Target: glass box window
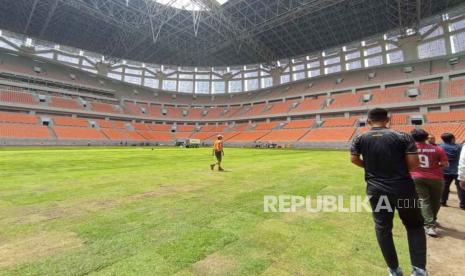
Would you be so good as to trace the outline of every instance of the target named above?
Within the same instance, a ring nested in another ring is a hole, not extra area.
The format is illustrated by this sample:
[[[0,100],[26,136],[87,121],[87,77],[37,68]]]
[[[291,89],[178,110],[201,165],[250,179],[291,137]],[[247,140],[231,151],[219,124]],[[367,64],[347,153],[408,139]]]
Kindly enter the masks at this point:
[[[163,80],[162,86],[163,84],[163,90],[172,91],[176,91],[176,81],[174,80]]]
[[[386,57],[387,59],[387,63],[389,64],[401,62],[403,61],[403,53],[400,49],[399,51],[396,51],[388,53]]]
[[[179,81],[179,89],[178,87],[179,92],[182,92],[189,93],[193,92],[193,82],[191,81]]]
[[[287,83],[290,82],[290,75],[288,74],[284,74],[286,75],[282,75],[281,78],[281,84]]]
[[[367,56],[375,54],[380,53],[382,50],[381,46],[378,46],[374,47],[367,49],[364,51],[364,55]]]
[[[195,85],[196,85],[196,88],[195,93],[202,94],[208,94],[210,91],[210,82],[202,81],[197,81]]]
[[[449,30],[452,32],[465,28],[465,20],[459,20],[461,21],[454,22],[449,24]]]
[[[341,66],[339,65],[337,65],[335,66],[326,67],[325,70],[325,74],[329,74],[339,72],[341,71]]]
[[[108,76],[110,78],[118,80],[122,80],[122,75],[120,74],[112,73],[108,73],[107,77]],[[84,69],[85,71],[85,68],[81,68]]]
[[[197,79],[202,80],[208,80],[210,79],[210,75],[208,74],[198,74],[194,77]]]
[[[352,70],[361,68],[361,61],[359,60],[355,60],[357,61],[354,61],[346,63],[346,70]]]
[[[305,72],[297,72],[299,73],[294,73],[293,76],[293,80],[295,81],[300,80],[305,78]]]
[[[301,64],[293,66],[293,71],[300,71],[305,69],[305,65],[304,64]]]
[[[354,52],[348,53],[345,55],[345,59],[348,60],[357,59],[355,58],[360,58],[360,51],[356,51]]]
[[[465,51],[465,32],[461,32],[451,36],[451,43],[452,53],[455,53]]]
[[[256,71],[254,72],[248,72],[244,73],[244,77],[247,78],[251,78],[258,77],[258,72]]]
[[[376,56],[374,57],[366,58],[365,61],[365,67],[369,67],[381,65],[383,64],[383,60],[382,56]]]
[[[217,81],[213,82],[213,93],[225,93],[225,82],[223,81]]]
[[[442,38],[440,39],[424,43],[418,46],[418,55],[420,59],[429,58],[437,56],[445,55],[446,53],[445,44],[445,40]]]
[[[193,79],[193,75],[191,74],[179,74],[179,79]]]
[[[141,70],[128,68],[125,68],[125,72],[126,74],[141,75],[142,71],[141,73]]]
[[[144,86],[147,86],[148,87],[157,89],[159,85],[159,83],[158,79],[152,78],[145,78],[144,81]]]
[[[127,76],[127,74],[124,78],[125,81],[133,84],[137,84],[140,85],[141,83],[141,78],[139,77],[131,76]]]
[[[320,75],[321,73],[320,69],[316,69],[314,70],[309,70],[308,72],[308,76],[311,77],[315,77]]]
[[[320,61],[318,60],[316,61],[312,61],[307,64],[307,68],[311,69],[312,68],[316,68],[320,67]]]
[[[54,54],[51,52],[47,52],[49,53],[41,53],[35,54],[38,56],[50,59],[53,59]],[[0,49],[2,46],[2,42],[0,39]],[[12,46],[10,50],[14,50],[14,49]],[[90,64],[89,66],[91,66]]]
[[[246,85],[246,91],[248,91],[257,90],[259,87],[258,83],[258,79],[248,79],[248,81],[247,79],[245,83]]]
[[[327,59],[324,60],[324,64],[326,65],[330,65],[338,63],[340,63],[340,58],[341,57],[337,56],[335,57],[334,57]]]
[[[242,81],[240,80],[231,80],[233,81],[229,81],[229,92],[232,93],[241,92],[243,91],[242,86]]]
[[[64,62],[66,62],[74,64],[78,64],[79,62],[79,58],[65,55],[59,54],[57,56],[57,60]]]
[[[261,87],[263,88],[267,88],[272,86],[273,84],[272,78],[270,77],[264,77],[266,78],[262,78],[261,81]]]

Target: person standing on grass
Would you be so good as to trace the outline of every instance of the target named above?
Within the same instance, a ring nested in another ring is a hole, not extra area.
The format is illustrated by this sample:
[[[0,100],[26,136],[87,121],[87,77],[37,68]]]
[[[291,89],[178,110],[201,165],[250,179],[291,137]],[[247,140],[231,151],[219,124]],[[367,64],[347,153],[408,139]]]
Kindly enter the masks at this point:
[[[419,164],[418,154],[415,143],[410,135],[397,132],[386,127],[389,122],[387,109],[375,108],[368,111],[368,124],[372,127],[369,131],[356,137],[352,142],[351,151],[351,162],[365,170],[366,190],[372,210],[377,239],[382,253],[388,267],[389,275],[397,276],[402,275],[392,235],[394,212],[396,208],[407,232],[410,256],[412,267],[412,275],[417,276],[427,275],[426,268],[426,236],[423,227],[424,220],[417,202],[418,198],[413,180],[409,171],[415,169]]]
[[[217,139],[214,143],[213,148],[213,154],[216,158],[217,162],[213,164],[210,165],[212,171],[213,169],[214,171],[215,166],[218,165],[218,169],[219,171],[223,171],[225,170],[221,167],[222,157],[224,156],[223,143],[223,136],[218,134]]]
[[[435,237],[438,235],[436,228],[436,222],[441,203],[441,198],[444,184],[443,183],[443,167],[449,167],[447,155],[441,147],[427,143],[429,135],[424,129],[415,129],[411,131],[411,135],[415,141],[419,156],[420,166],[410,172],[414,180],[416,190],[420,199],[420,205],[422,214],[425,221],[425,233],[430,236]]]
[[[456,144],[456,140],[455,136],[451,133],[445,133],[440,136],[443,142],[440,146],[443,148],[447,155],[449,163],[449,166],[444,168],[444,187],[441,200],[441,205],[447,208],[447,203],[449,196],[451,183],[454,182],[457,188],[457,192],[460,200],[460,206],[465,208],[465,195],[461,194],[461,190],[459,183],[458,174],[458,170],[460,154],[462,149],[462,145]]]

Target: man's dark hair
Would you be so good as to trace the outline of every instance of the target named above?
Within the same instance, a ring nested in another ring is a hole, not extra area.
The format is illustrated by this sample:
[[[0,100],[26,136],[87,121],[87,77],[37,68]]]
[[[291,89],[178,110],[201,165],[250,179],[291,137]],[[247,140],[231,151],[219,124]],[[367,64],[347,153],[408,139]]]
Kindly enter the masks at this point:
[[[411,135],[414,140],[414,141],[419,142],[425,142],[427,139],[429,135],[425,130],[421,129],[415,129],[411,131]]]
[[[369,110],[367,115],[368,119],[369,120],[373,122],[382,122],[388,120],[388,112],[386,109],[382,108],[375,108],[370,110]]]
[[[449,144],[453,143],[453,142],[455,138],[455,136],[451,133],[443,133],[441,136],[442,141],[445,143]]]

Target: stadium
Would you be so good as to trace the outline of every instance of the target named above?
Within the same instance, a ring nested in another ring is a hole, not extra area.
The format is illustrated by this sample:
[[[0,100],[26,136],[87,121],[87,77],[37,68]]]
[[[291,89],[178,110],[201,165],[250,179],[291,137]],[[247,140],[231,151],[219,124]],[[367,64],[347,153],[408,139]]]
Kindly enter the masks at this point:
[[[423,129],[440,143],[443,133],[453,133],[458,144],[465,142],[465,0],[27,0],[2,0],[0,12],[0,275],[387,275],[385,262],[379,249],[370,212],[264,212],[264,197],[285,195],[306,196],[326,195],[350,197],[366,195],[363,171],[350,164],[349,151],[356,137],[371,132],[367,111],[379,108],[389,111],[389,128],[397,133]],[[439,238],[427,238],[428,275],[463,275],[465,248],[465,213],[459,208],[460,186],[452,187],[448,207],[439,209]],[[402,222],[396,217],[394,233],[400,264],[408,275],[410,269],[409,248]],[[209,170],[219,135],[221,139],[219,167],[223,172]]]

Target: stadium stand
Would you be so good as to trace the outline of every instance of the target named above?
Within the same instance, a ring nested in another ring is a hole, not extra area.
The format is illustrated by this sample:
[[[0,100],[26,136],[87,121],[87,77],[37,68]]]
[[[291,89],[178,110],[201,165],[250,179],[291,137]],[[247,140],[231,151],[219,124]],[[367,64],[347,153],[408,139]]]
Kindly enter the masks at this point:
[[[78,109],[82,110],[85,108],[79,104],[76,100],[67,98],[59,97],[52,96],[48,105],[51,107],[55,107],[65,109]]]
[[[0,137],[4,139],[52,139],[48,127],[39,125],[17,124],[10,124],[0,123]]]
[[[38,102],[34,96],[32,95],[33,94],[14,91],[0,91],[0,101],[3,102],[16,103],[20,104],[33,105],[37,104]]]
[[[354,125],[358,118],[356,117],[352,117],[350,118],[330,118],[322,119],[323,121],[323,126],[326,127],[345,127],[354,126]]]
[[[57,116],[52,118],[55,126],[63,126],[82,127],[89,127],[89,123],[87,119],[79,118],[65,117],[61,117]]]
[[[38,122],[38,117],[34,115],[24,114],[26,113],[6,112],[0,112],[0,122],[7,123],[29,124],[37,124]]]
[[[73,127],[54,127],[53,130],[55,132],[57,139],[62,140],[106,140],[107,138],[98,130],[93,128]]]
[[[333,128],[319,128],[310,130],[300,141],[305,142],[347,142],[351,139],[354,134],[356,130],[355,128],[343,127],[335,127]]]
[[[304,120],[295,120],[290,122],[286,124],[283,128],[288,129],[295,129],[306,128],[310,128],[314,125],[315,121],[314,119],[308,119]]]
[[[309,130],[310,129],[282,129],[280,130],[274,130],[259,139],[259,141],[266,142],[296,142],[300,140]]]

